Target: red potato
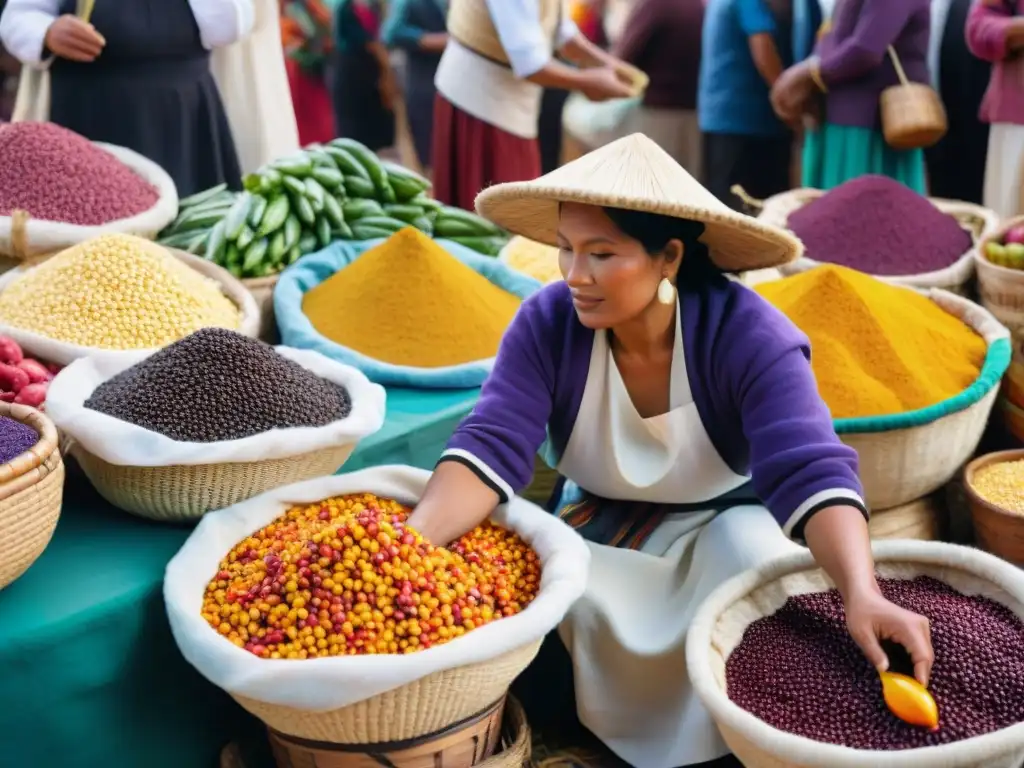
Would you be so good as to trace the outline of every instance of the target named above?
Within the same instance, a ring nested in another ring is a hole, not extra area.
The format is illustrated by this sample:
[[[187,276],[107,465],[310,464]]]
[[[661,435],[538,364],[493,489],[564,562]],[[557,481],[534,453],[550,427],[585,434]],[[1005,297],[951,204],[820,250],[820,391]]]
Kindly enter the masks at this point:
[[[26,386],[30,384],[30,379],[29,374],[20,368],[12,365],[0,364],[0,390],[13,392],[17,394]]]
[[[33,384],[38,383],[47,383],[52,380],[53,376],[47,368],[43,364],[36,360],[29,358],[25,358],[16,366],[27,373],[29,377],[29,383]]]
[[[5,336],[0,336],[0,363],[10,365],[16,365],[21,362],[24,358],[23,352],[19,345],[12,338]]]
[[[30,406],[36,408],[41,408],[45,401],[48,387],[48,383],[34,383],[27,385],[20,390],[14,400],[14,404],[21,404]]]

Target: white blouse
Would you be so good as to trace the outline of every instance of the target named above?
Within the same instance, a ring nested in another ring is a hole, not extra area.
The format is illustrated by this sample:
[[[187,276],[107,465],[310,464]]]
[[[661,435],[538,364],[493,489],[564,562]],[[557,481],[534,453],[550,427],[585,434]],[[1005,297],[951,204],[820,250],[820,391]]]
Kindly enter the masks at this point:
[[[486,0],[487,7],[514,74],[520,78],[529,77],[545,67],[552,57],[552,48],[558,50],[578,34],[576,25],[567,14],[561,18],[555,41],[545,39],[541,26],[538,22],[540,15],[538,0]]]
[[[24,64],[44,67],[48,62],[43,61],[44,44],[46,33],[50,25],[60,14],[61,0],[9,0],[0,18],[0,40],[6,50]],[[198,25],[203,46],[210,50],[231,44],[247,36],[254,26],[254,14],[253,0],[189,0],[190,7]]]

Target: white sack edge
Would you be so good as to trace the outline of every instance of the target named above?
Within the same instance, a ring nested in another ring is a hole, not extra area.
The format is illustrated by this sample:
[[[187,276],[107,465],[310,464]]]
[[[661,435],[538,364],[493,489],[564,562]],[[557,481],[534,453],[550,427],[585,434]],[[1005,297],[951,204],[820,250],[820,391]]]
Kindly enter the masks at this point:
[[[18,343],[26,352],[37,358],[60,365],[67,365],[78,359],[86,357],[105,358],[115,360],[138,359],[139,353],[148,355],[160,348],[123,350],[88,347],[62,341],[0,322],[0,335],[8,336]],[[260,311],[252,294],[241,282],[221,267],[198,256],[174,249],[166,249],[169,254],[206,278],[216,283],[219,289],[238,309],[240,316],[237,332],[250,338],[258,337],[260,322]],[[0,294],[12,283],[28,275],[40,265],[29,267],[20,267],[0,275]]]
[[[184,657],[210,681],[227,692],[264,702],[309,711],[328,711],[362,701],[441,671],[490,660],[540,639],[556,627],[583,592],[589,570],[589,550],[581,538],[561,520],[519,497],[496,509],[490,520],[518,533],[536,552],[543,567],[539,596],[521,613],[480,627],[451,642],[407,655],[374,655],[292,660],[263,660],[233,645],[211,628],[201,616],[203,595],[221,560],[240,540],[272,521],[292,505],[308,503],[347,493],[369,492],[413,505],[421,496],[431,475],[429,471],[403,466],[383,466],[346,474],[310,480],[277,489],[205,516],[165,570],[164,597],[172,633]]]
[[[297,427],[273,430],[237,440],[205,443],[176,441],[166,436],[85,407],[85,403],[99,385],[153,354],[149,351],[122,353],[116,357],[90,357],[79,359],[61,371],[51,383],[47,396],[47,415],[84,450],[113,465],[145,467],[251,462],[285,458],[327,448],[356,442],[378,431],[384,424],[386,399],[385,388],[371,382],[358,369],[330,359],[314,351],[278,346],[275,350],[318,376],[346,387],[350,395],[351,411],[347,417],[321,427]]]

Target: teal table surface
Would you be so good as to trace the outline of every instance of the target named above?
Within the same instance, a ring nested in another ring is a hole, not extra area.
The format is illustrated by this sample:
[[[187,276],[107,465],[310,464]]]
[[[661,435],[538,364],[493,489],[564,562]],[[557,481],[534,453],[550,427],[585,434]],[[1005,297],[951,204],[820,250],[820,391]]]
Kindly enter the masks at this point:
[[[103,500],[71,465],[62,514],[54,538],[40,559],[19,580],[0,592],[0,731],[4,736],[0,768],[215,768],[220,749],[230,740],[258,737],[260,727],[228,697],[196,673],[178,653],[166,621],[161,593],[164,568],[192,529],[153,523],[116,510]],[[422,392],[396,389],[388,393],[388,417],[383,429],[360,446],[343,471],[393,462],[431,468],[456,424],[472,407],[479,390]]]

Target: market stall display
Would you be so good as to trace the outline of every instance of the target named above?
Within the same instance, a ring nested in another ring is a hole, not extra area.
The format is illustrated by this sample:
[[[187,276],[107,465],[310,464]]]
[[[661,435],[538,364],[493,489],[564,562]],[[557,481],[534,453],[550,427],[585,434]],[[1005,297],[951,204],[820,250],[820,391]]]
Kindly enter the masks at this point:
[[[205,326],[232,328],[254,336],[258,321],[253,300],[231,276],[187,254],[173,254],[150,241],[130,235],[102,235],[72,247],[32,268],[12,271],[0,278],[0,332],[16,340],[24,349],[62,365],[89,354],[116,356],[127,351],[157,349]]]
[[[1024,236],[1024,215],[1006,220],[982,240],[974,253],[974,258],[978,276],[978,291],[981,303],[1015,334],[1020,334],[1024,327]]]
[[[75,440],[73,454],[101,495],[123,510],[158,520],[189,520],[273,488],[302,479],[335,472],[351,454],[360,440],[382,427],[385,393],[356,370],[310,351],[276,348],[227,330],[208,327],[156,352],[111,359],[85,358],[64,369],[51,385],[47,408],[57,426]]]
[[[934,732],[902,723],[884,707],[879,676],[848,637],[834,585],[804,551],[739,575],[719,587],[701,606],[687,636],[687,667],[694,686],[733,753],[746,765],[803,766],[807,768],[942,767],[1014,768],[1024,756],[1024,714],[1018,705],[1020,699],[1024,602],[1024,574],[988,554],[953,545],[928,542],[894,541],[873,544],[880,584],[889,597],[930,617],[936,657],[930,688],[938,704],[939,728]],[[772,674],[773,686],[764,686],[764,674]],[[770,654],[757,651],[772,639]],[[749,683],[760,673],[758,691]]]
[[[284,272],[275,291],[275,311],[284,344],[314,350],[357,367],[378,383],[401,386],[434,387],[473,387],[481,385],[492,367],[503,334],[523,299],[542,287],[539,282],[509,268],[498,260],[483,256],[449,241],[435,241],[410,226],[384,240],[361,244],[337,243]]]
[[[18,343],[12,338],[0,335],[0,402],[4,402],[30,406],[41,410],[45,409],[45,399],[49,384],[61,367],[54,364],[45,364],[36,359],[26,356]]]
[[[63,494],[64,467],[58,445],[57,431],[51,421],[39,411],[24,405],[17,405],[0,402],[0,590],[9,585],[25,572],[45,549],[55,530],[61,509]]]
[[[986,454],[975,458],[964,470],[964,488],[978,545],[987,551],[1016,564],[1024,565],[1024,450],[1017,449]]]
[[[808,336],[814,349],[812,363],[822,397],[833,412],[835,427],[843,442],[857,450],[866,503],[872,509],[890,509],[931,494],[956,474],[978,446],[1010,359],[1009,333],[983,308],[951,293],[933,288],[926,293],[891,284],[839,266],[823,266],[775,282],[758,285],[755,290],[789,316]]]
[[[565,525],[539,508],[517,498],[497,509],[490,522],[519,536],[537,555],[544,576],[535,598],[524,611],[476,627],[453,640],[414,653],[350,655],[300,660],[267,660],[229,643],[201,616],[210,578],[217,575],[225,552],[296,505],[311,505],[316,512],[323,499],[366,493],[412,505],[421,497],[431,473],[404,467],[380,467],[359,472],[312,480],[274,491],[205,517],[167,568],[164,594],[173,633],[186,659],[294,746],[303,739],[347,745],[347,752],[371,751],[375,743],[410,740],[409,746],[435,740],[444,729],[500,711],[510,682],[532,660],[544,635],[555,627],[582,591],[589,559],[586,545]],[[374,564],[373,573],[384,573],[386,563]]]
[[[53,123],[20,122],[0,126],[0,146],[5,161],[0,166],[0,254],[21,260],[30,256],[51,253],[105,233],[114,232],[152,237],[174,218],[178,202],[173,181],[159,166],[130,150],[90,141]]]
[[[940,288],[964,295],[974,274],[974,245],[998,228],[998,217],[994,212],[976,205],[955,201],[925,198],[892,179],[866,174],[827,192],[813,189],[799,189],[780,194],[760,203],[759,219],[791,230],[806,246],[805,256],[781,269],[785,275],[809,270],[824,262],[850,267],[882,278],[888,282],[920,288]]]
[[[520,236],[514,236],[502,250],[499,255],[500,260],[512,268],[545,284],[562,280],[562,274],[559,265],[559,248],[534,241]]]
[[[174,222],[160,234],[160,243],[203,255],[243,279],[272,276],[307,254],[320,250],[336,240],[370,240],[388,236],[409,225],[435,237],[452,239],[473,250],[494,256],[509,239],[499,228],[470,212],[445,206],[427,196],[429,182],[414,172],[381,159],[361,144],[350,139],[337,139],[327,145],[307,147],[295,155],[280,159],[245,178],[246,192],[238,194],[214,189],[191,201]]]

